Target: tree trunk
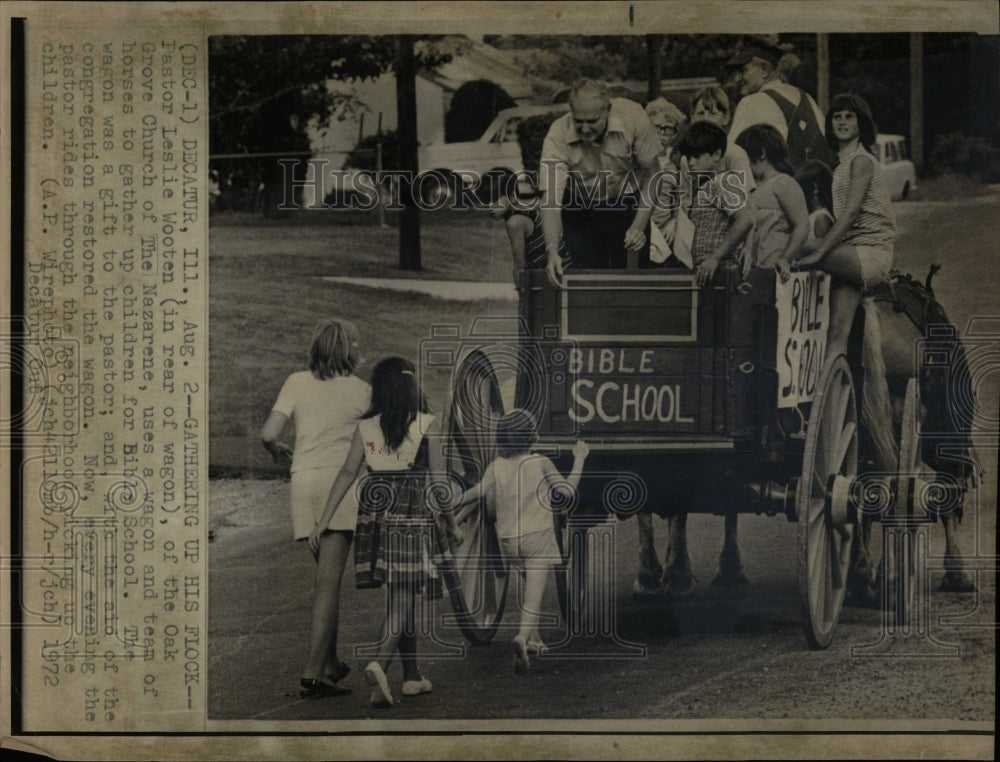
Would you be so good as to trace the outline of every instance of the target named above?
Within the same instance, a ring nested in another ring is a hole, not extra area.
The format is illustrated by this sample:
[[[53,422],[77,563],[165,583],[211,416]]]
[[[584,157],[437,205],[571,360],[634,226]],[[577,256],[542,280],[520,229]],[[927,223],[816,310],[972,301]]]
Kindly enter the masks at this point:
[[[918,174],[922,173],[924,164],[923,81],[923,41],[921,32],[910,33],[910,138],[911,158]]]
[[[413,198],[412,181],[418,170],[416,96],[416,71],[414,51],[414,39],[412,35],[398,35],[395,40],[395,68],[397,104],[397,126],[400,148],[401,169],[405,172],[400,184],[400,200],[403,207],[399,219],[399,269],[404,270],[421,270],[420,227],[420,211]]]
[[[818,33],[817,38],[817,104],[824,115],[829,108],[830,88],[830,60],[829,37],[828,33]]]
[[[650,34],[645,36],[647,53],[648,86],[647,101],[651,101],[660,96],[662,76],[662,58],[663,34]]]

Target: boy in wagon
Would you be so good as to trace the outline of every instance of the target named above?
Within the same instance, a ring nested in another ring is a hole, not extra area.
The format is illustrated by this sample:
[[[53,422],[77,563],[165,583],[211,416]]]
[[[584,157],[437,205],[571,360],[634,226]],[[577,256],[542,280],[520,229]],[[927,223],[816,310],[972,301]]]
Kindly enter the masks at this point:
[[[733,252],[753,226],[753,216],[746,208],[746,193],[738,175],[721,172],[728,141],[726,132],[716,124],[705,121],[697,121],[692,123],[677,145],[678,152],[686,159],[691,176],[690,188],[685,188],[685,198],[681,205],[694,227],[693,239],[690,243],[692,262],[697,271],[697,284],[702,287],[710,283],[719,264]]]

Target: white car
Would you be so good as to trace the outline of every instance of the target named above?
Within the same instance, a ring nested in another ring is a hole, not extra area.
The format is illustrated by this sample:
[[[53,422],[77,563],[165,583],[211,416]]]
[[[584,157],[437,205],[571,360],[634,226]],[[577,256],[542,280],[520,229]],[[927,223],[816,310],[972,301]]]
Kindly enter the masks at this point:
[[[436,171],[447,177],[459,177],[466,185],[478,184],[477,179],[489,176],[499,178],[523,169],[523,163],[517,135],[517,125],[523,118],[548,113],[561,113],[568,110],[568,103],[544,105],[520,106],[501,110],[479,139],[474,141],[425,145],[418,148],[418,162],[421,173]]]
[[[911,191],[917,187],[915,166],[908,156],[905,136],[890,134],[878,134],[874,148],[874,154],[882,165],[893,200],[906,199]]]

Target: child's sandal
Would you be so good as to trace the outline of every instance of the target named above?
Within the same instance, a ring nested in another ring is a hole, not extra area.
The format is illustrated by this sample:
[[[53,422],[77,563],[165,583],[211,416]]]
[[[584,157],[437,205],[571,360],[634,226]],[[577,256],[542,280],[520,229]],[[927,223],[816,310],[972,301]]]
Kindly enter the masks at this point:
[[[516,636],[513,640],[511,644],[514,672],[521,675],[528,674],[530,666],[526,643],[521,636]]]

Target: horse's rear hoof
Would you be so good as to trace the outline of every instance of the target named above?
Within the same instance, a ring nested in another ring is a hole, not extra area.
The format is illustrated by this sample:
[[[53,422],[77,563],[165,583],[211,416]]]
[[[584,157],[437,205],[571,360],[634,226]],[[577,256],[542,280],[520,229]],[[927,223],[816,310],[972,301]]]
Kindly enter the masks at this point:
[[[873,609],[877,609],[881,608],[880,596],[876,589],[869,587],[862,589],[853,589],[849,587],[844,598],[844,606]]]
[[[664,575],[662,583],[664,593],[669,596],[681,596],[691,592],[694,587],[694,581],[692,575],[684,572],[672,574],[669,572]]]
[[[742,570],[736,571],[724,571],[720,570],[711,580],[711,584],[715,586],[733,587],[749,585],[748,579]]]
[[[632,591],[633,589],[633,597],[638,599],[660,597],[662,596],[664,591],[658,580],[652,584],[648,584],[640,574],[633,582]]]
[[[976,591],[976,587],[970,576],[964,572],[946,572],[938,588],[938,592],[953,593],[970,593]]]

